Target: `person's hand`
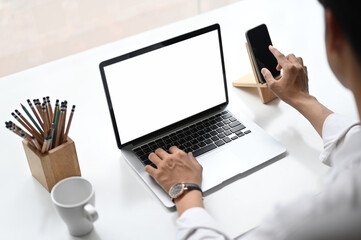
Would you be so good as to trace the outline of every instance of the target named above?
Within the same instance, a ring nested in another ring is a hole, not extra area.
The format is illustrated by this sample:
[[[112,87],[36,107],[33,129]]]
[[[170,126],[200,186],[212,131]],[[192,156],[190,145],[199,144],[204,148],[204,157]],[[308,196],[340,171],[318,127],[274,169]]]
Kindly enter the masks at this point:
[[[145,169],[157,182],[167,193],[173,185],[177,183],[193,183],[201,186],[202,182],[202,167],[192,154],[191,152],[187,154],[183,151],[174,146],[169,149],[170,154],[160,148],[156,149],[154,153],[150,153],[149,158],[157,167],[157,169],[151,166],[147,165]]]
[[[298,57],[298,58],[293,54],[285,56],[275,48],[269,45],[269,49],[278,61],[277,70],[283,69],[283,75],[278,79],[274,79],[271,73],[268,69],[264,68],[261,71],[270,88],[279,98],[295,108],[304,116],[308,119],[320,136],[322,136],[322,130],[323,124],[328,115],[329,115],[333,112],[327,108],[320,103],[319,103],[317,99],[309,94],[308,83],[307,68],[304,66],[302,58]]]
[[[284,55],[275,48],[273,46],[269,46],[269,49],[278,61],[277,70],[283,69],[283,75],[278,79],[274,79],[271,73],[268,69],[264,68],[261,71],[264,77],[267,82],[269,87],[279,98],[292,106],[296,107],[295,105],[303,99],[309,97],[308,82],[307,67],[304,66],[303,61],[301,57],[297,57],[293,54],[290,54],[287,56]]]

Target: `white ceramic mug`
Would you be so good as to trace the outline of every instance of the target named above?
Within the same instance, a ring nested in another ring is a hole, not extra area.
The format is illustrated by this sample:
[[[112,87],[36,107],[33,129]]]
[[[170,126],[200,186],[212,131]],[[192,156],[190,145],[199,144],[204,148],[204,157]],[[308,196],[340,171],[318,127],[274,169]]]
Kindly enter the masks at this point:
[[[52,189],[51,194],[51,198],[59,214],[67,225],[71,235],[76,236],[81,236],[86,234],[93,230],[93,222],[98,219],[98,214],[94,207],[95,199],[95,195],[94,190],[91,183],[87,180],[81,177],[69,177],[58,182]]]

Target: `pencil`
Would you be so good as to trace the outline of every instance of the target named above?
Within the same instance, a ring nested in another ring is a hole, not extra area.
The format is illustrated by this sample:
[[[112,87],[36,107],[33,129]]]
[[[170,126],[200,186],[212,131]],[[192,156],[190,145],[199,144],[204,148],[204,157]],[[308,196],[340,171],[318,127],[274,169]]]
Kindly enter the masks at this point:
[[[48,146],[51,139],[49,135],[44,141],[44,143],[41,150],[41,153],[45,153],[45,151],[46,151]]]
[[[51,138],[51,142],[49,144],[49,149],[47,150],[52,149],[52,142],[54,135],[54,123],[52,123],[51,127],[50,127],[48,136],[52,137]]]
[[[8,130],[10,127],[10,123],[9,122],[5,122],[5,126]]]
[[[49,136],[49,140],[46,146],[46,152],[48,152],[51,147],[52,140],[51,136]]]
[[[15,113],[21,118],[28,127],[32,129],[32,131],[36,131],[35,128],[32,127],[32,126],[23,116],[17,109],[15,109]]]
[[[11,114],[20,124],[32,134],[32,130],[24,123],[26,122],[24,122],[16,115],[14,115],[16,114],[12,112]]]
[[[35,137],[32,136],[31,139],[35,146],[39,151],[41,151],[41,147],[37,141]]]
[[[44,103],[42,105],[42,113],[44,117],[44,134],[45,132],[44,137],[46,138],[48,136],[49,126],[48,120],[47,117],[48,119],[48,114],[46,112],[46,107]]]
[[[59,100],[56,99],[54,108],[52,107],[49,96],[41,98],[44,100],[35,99],[31,100],[27,99],[28,104],[33,114],[24,105],[20,103],[23,110],[27,116],[16,109],[11,114],[20,124],[19,126],[10,121],[5,122],[5,127],[19,136],[28,141],[30,145],[34,146],[38,150],[43,153],[64,143],[67,142],[70,129],[75,110],[75,105],[73,105],[68,119],[67,118],[67,106],[68,102],[65,100],[59,104]]]
[[[41,104],[39,99],[34,99],[34,103],[42,120],[42,122],[44,123],[43,125],[43,129],[45,126],[45,122],[42,110]]]
[[[12,124],[9,123],[11,122],[5,122],[6,126],[6,128],[13,132],[19,136],[20,136],[22,135],[18,132],[16,130],[12,125]]]
[[[74,113],[75,109],[75,105],[73,105],[71,111],[68,122],[66,130],[64,137],[64,140],[66,143],[68,135],[70,127]]]
[[[65,140],[64,138],[65,134],[64,136],[65,132],[65,126],[67,111],[67,102],[65,99],[64,104],[64,113],[62,125],[62,128],[60,140],[60,144],[62,144]]]
[[[49,119],[49,115],[48,110],[47,101],[46,97],[43,97],[42,107],[45,106],[45,111],[46,109],[45,113],[46,111],[46,116],[43,116],[47,119]],[[48,127],[50,125],[48,120]]]
[[[53,115],[52,104],[51,106],[50,97],[48,96],[45,98],[47,99],[47,103],[49,115],[49,119],[52,124]]]
[[[49,100],[48,98],[50,97],[46,97],[44,100],[45,105],[46,109],[46,114],[47,114],[46,118],[47,117],[49,129],[50,129],[51,123],[51,119],[52,119],[50,111]]]
[[[52,148],[56,147],[55,146],[55,144],[57,133],[57,131],[59,119],[59,105],[57,104],[55,111],[54,126],[53,140],[52,144]]]
[[[11,130],[16,134],[20,136],[22,131],[23,133],[24,131],[14,123],[11,121],[9,121],[9,129]]]
[[[25,131],[22,129],[14,123],[11,121],[8,122],[11,124],[11,125],[14,131],[16,131],[20,136],[20,132],[21,133]]]
[[[16,124],[11,122],[10,129],[11,130],[16,134],[20,136],[21,136],[21,133],[24,132],[22,129],[17,126],[16,125]]]
[[[24,133],[26,136],[27,134],[27,138],[30,139],[32,136],[28,133],[26,132],[21,128],[14,123],[12,123],[13,125],[13,131],[14,131],[16,132],[20,135]]]
[[[24,140],[28,141],[29,144],[35,147],[34,143],[29,139],[28,140],[28,136],[24,133],[22,133],[21,136]]]
[[[35,127],[38,129],[42,136],[43,136],[43,132],[32,116],[30,114],[26,108],[21,104],[20,104],[25,112],[33,123],[34,123]]]
[[[57,142],[57,146],[61,144],[62,132],[62,127],[64,112],[64,102],[61,102],[60,104],[59,117],[58,121],[57,136],[59,135],[59,138],[58,136],[56,140]]]
[[[31,109],[35,116],[42,128],[43,128],[43,123],[40,118],[34,107],[34,106],[28,98],[27,101]]]
[[[43,142],[42,137],[33,127],[22,115],[18,110],[15,110],[15,111],[19,116],[20,117],[16,116],[13,112],[12,114],[18,122],[22,124],[25,128],[26,129],[28,130],[30,134],[37,138],[37,140],[41,143]]]
[[[62,107],[60,111],[58,122],[57,131],[55,143],[55,147],[57,147],[59,145],[60,141],[61,132],[63,119],[64,113],[64,108]]]
[[[59,110],[59,101],[57,98],[55,105],[53,116],[52,121],[52,123],[55,123],[55,119],[56,111]]]

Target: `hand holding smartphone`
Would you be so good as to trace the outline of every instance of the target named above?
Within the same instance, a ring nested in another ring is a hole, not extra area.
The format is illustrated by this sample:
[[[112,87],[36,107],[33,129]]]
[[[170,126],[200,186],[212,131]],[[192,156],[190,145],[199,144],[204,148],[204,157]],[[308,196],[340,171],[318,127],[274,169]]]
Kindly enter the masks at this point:
[[[264,23],[246,32],[246,37],[249,49],[257,74],[258,78],[261,83],[265,83],[266,81],[263,76],[261,72],[261,68],[266,68],[271,72],[273,77],[276,78],[282,74],[276,68],[278,63],[277,60],[269,50],[268,46],[272,44],[268,31],[267,27]]]

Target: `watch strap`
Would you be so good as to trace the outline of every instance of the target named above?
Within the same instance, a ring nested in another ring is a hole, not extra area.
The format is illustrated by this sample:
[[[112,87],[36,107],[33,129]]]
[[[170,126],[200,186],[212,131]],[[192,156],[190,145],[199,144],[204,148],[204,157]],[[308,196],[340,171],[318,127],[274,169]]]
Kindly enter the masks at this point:
[[[203,192],[200,186],[196,184],[190,183],[184,183],[184,187],[188,190],[199,190],[201,193],[203,197]]]

